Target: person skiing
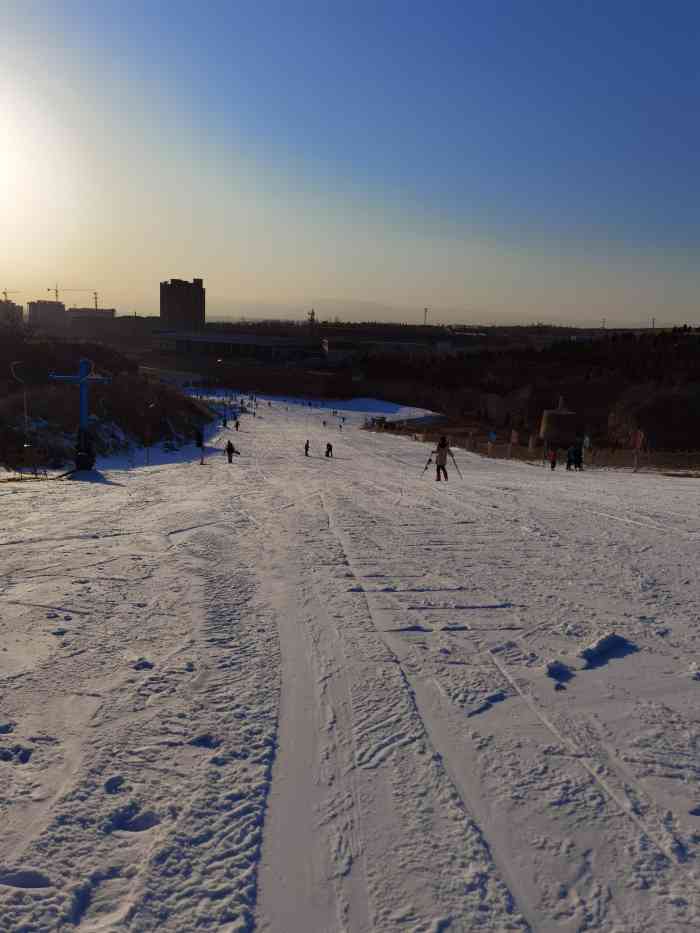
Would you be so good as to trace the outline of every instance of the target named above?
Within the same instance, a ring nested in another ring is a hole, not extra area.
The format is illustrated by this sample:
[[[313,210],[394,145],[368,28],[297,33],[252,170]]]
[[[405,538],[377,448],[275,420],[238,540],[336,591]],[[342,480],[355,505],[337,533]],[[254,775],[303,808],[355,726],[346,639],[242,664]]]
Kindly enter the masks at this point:
[[[566,470],[571,471],[575,464],[575,449],[573,445],[567,449],[566,462]]]
[[[309,456],[309,452],[310,444],[309,440],[307,439],[304,446],[305,456],[307,457]]]
[[[551,466],[551,471],[555,470],[557,463],[557,452],[556,448],[552,448],[549,452],[547,456]]]
[[[228,459],[228,463],[231,464],[234,453],[238,453],[235,448],[230,438],[227,443],[225,448]]]
[[[326,444],[326,448],[325,455],[328,459],[333,457],[333,448],[331,443],[330,442]]]
[[[445,481],[448,481],[448,476],[446,468],[448,454],[454,460],[449,444],[445,436],[441,436],[436,448],[432,453],[435,457],[436,469],[436,481],[441,481],[441,472],[444,476]]]
[[[235,423],[235,429],[237,433],[239,430],[240,424],[239,420],[236,420]]]

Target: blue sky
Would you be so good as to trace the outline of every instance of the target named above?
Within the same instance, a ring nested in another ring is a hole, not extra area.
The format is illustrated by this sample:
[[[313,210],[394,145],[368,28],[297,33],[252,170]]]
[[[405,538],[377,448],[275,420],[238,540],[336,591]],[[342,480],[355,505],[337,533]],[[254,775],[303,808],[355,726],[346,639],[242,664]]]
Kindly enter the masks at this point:
[[[478,316],[562,320],[596,318],[602,311],[633,323],[649,314],[687,320],[696,303],[700,238],[698,143],[700,7],[696,4],[636,2],[369,3],[93,2],[10,2],[2,15],[12,50],[1,71],[56,121],[73,154],[86,166],[74,187],[93,186],[92,208],[77,194],[83,221],[92,220],[113,243],[111,254],[133,241],[139,207],[148,212],[149,244],[126,302],[147,311],[148,279],[201,274],[208,280],[210,304],[221,312],[258,301],[286,309],[331,299],[408,309],[436,305],[445,320]],[[68,262],[70,276],[91,274],[77,265],[78,233],[69,251],[46,260]],[[111,284],[106,256],[94,256],[94,243],[88,251],[96,277]],[[95,206],[102,196],[113,207],[110,227]],[[190,240],[172,232],[189,220]],[[191,258],[199,267],[180,269]]]

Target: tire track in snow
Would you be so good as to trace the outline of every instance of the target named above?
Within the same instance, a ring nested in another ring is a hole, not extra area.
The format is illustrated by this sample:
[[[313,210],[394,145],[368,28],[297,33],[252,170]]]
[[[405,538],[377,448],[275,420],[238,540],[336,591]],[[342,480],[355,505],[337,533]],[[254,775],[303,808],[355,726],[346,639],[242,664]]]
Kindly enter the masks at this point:
[[[472,930],[485,922],[501,929],[531,929],[513,902],[512,896],[500,878],[488,844],[481,830],[469,815],[468,808],[431,742],[429,729],[418,707],[415,692],[405,669],[382,634],[369,600],[363,590],[354,592],[363,601],[367,619],[362,639],[356,632],[351,640],[346,632],[353,611],[344,612],[344,637],[351,641],[350,655],[356,659],[368,654],[363,642],[368,643],[375,668],[371,678],[356,697],[355,720],[364,724],[356,727],[358,747],[358,767],[384,765],[389,774],[404,833],[409,826],[414,836],[412,858],[426,858],[441,878],[438,890],[432,890],[436,909],[456,924],[469,923]],[[421,771],[419,763],[427,754],[428,763],[421,784],[437,802],[451,800],[450,814],[443,828],[442,842],[444,854],[466,853],[459,876],[451,859],[440,868],[436,865],[437,853],[423,855],[422,848],[426,841],[420,832],[419,811],[414,810],[402,794],[406,767]],[[360,574],[354,569],[351,553],[327,503],[322,496],[328,527],[353,578],[359,582]],[[385,892],[375,892],[378,905],[389,899],[389,906],[379,915],[385,917],[399,909],[399,902]],[[481,882],[473,887],[464,881],[468,874],[467,866],[480,866]],[[396,730],[398,705],[405,724],[403,730]]]
[[[645,838],[651,841],[663,858],[678,866],[691,885],[697,883],[691,868],[685,862],[684,848],[665,827],[659,818],[654,824],[637,816],[630,804],[623,780],[615,778],[615,764],[607,760],[607,775],[601,767],[601,755],[596,759],[588,760],[589,756],[574,744],[568,736],[558,729],[536,701],[520,687],[515,677],[511,675],[499,657],[499,649],[492,647],[481,638],[481,630],[467,622],[464,628],[470,632],[482,655],[495,669],[502,681],[508,685],[513,695],[518,697],[531,711],[544,728],[569,750],[573,761],[586,772],[587,778],[602,791],[604,795],[622,815],[630,820],[640,834],[640,841],[643,847]],[[384,549],[393,555],[397,544],[384,541]],[[516,641],[523,641],[532,631],[516,636]],[[369,536],[363,524],[361,534],[363,541]],[[390,600],[393,594],[389,591],[381,594]],[[446,580],[451,579],[441,572],[441,579]],[[376,599],[376,594],[372,593],[367,599]],[[402,604],[398,607],[404,612],[407,607]],[[431,611],[433,607],[425,606],[425,612]]]
[[[682,862],[677,853],[677,844],[662,826],[652,827],[641,821],[630,807],[626,798],[614,790],[611,785],[602,778],[593,765],[588,764],[581,752],[552,722],[541,707],[523,690],[498,657],[499,651],[491,647],[481,636],[481,629],[476,629],[466,616],[463,628],[471,634],[483,657],[487,658],[496,669],[503,681],[509,684],[514,694],[532,709],[531,710],[556,739],[569,749],[572,755],[588,773],[592,780],[599,785],[607,797],[611,799],[623,813],[636,823],[638,828],[653,841],[660,853],[671,861]],[[439,606],[406,606],[400,603],[396,607],[400,612],[411,611],[433,611],[443,609],[460,610],[460,606],[445,607]],[[537,626],[513,636],[512,641],[524,644],[527,638],[541,626]],[[515,605],[509,601],[471,607],[476,609],[499,608],[511,608]],[[389,599],[395,597],[392,591],[381,592]],[[453,580],[454,590],[459,588],[457,582]],[[443,579],[450,579],[446,575],[442,573]]]

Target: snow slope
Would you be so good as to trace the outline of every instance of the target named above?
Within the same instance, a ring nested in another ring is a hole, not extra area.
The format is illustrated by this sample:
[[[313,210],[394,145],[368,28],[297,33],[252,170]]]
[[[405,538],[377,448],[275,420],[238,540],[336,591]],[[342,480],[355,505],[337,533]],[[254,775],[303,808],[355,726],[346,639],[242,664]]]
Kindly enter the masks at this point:
[[[320,425],[327,412],[276,402],[211,439],[203,467],[192,448],[132,470],[114,460],[97,479],[0,485],[0,931],[260,930],[284,933],[340,931],[682,931],[700,926],[700,753],[697,547],[700,539],[700,488],[690,479],[606,472],[569,473],[457,453],[464,479],[438,484],[424,467],[428,448],[411,440],[362,432],[363,410],[348,412],[344,430]],[[221,449],[230,435],[242,452],[230,467]],[[327,439],[334,444],[334,459],[321,456]]]

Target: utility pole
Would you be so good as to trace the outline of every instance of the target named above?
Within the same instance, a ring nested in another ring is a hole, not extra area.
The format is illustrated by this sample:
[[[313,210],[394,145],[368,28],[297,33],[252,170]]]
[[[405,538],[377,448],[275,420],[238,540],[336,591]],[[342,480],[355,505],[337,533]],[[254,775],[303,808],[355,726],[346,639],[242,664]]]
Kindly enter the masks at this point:
[[[429,308],[425,307],[424,310],[424,326],[427,326],[427,320],[428,316]]]
[[[27,399],[27,394],[26,385],[23,379],[18,376],[15,371],[15,367],[22,365],[22,361],[15,361],[10,364],[11,373],[14,379],[22,385],[23,391],[24,424],[25,441],[24,447],[29,448],[29,425]]]
[[[111,382],[111,377],[99,377],[94,374],[94,366],[89,359],[80,359],[78,375],[64,376],[49,372],[49,380],[79,385],[79,428],[76,447],[76,469],[93,469],[95,458],[92,443],[89,433],[89,418],[88,393],[90,384],[103,384]]]
[[[652,317],[651,322],[652,331],[653,330],[655,330],[655,317]]]

